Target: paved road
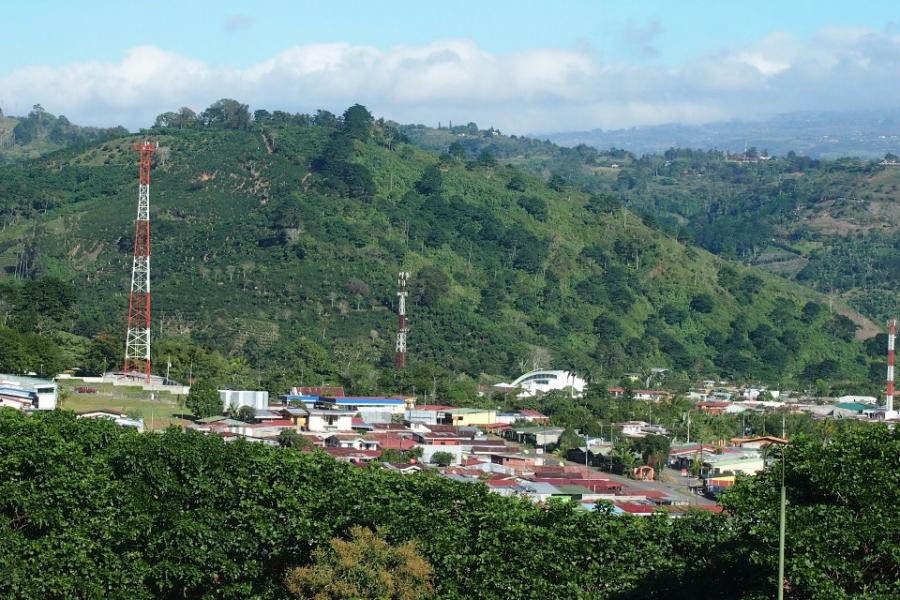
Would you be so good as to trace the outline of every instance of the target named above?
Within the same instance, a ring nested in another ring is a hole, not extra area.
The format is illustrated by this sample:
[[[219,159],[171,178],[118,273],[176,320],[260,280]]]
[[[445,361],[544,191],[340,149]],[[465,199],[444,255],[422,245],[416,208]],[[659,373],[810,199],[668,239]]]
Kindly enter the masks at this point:
[[[716,505],[715,501],[709,499],[691,492],[688,487],[689,478],[681,477],[680,472],[667,468],[661,475],[661,480],[655,481],[644,481],[636,480],[603,471],[604,475],[608,476],[610,480],[615,481],[635,490],[662,491],[673,497],[681,498],[689,504],[700,505]]]

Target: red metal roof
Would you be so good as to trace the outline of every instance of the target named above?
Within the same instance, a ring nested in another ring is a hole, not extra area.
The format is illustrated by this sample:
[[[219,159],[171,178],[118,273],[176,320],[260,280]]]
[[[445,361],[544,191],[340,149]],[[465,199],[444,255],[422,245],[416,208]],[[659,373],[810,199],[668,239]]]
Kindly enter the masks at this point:
[[[612,503],[625,512],[632,514],[651,514],[657,510],[657,507],[651,505],[641,504],[635,502],[619,501]]]
[[[522,409],[518,411],[519,413],[527,416],[549,418],[543,414],[538,411],[531,409]]]
[[[344,388],[339,386],[299,386],[297,389],[301,395],[320,396],[324,396],[341,397],[345,396]]]

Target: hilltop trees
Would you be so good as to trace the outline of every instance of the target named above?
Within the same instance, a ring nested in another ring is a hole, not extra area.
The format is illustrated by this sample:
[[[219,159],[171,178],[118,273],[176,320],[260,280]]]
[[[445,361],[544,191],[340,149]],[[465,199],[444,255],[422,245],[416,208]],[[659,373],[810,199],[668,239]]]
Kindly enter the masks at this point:
[[[235,100],[224,98],[215,102],[206,109],[200,116],[200,121],[203,126],[208,127],[220,127],[226,129],[244,130],[248,128],[250,121],[249,106]]]
[[[342,131],[348,138],[364,141],[370,136],[374,120],[372,115],[367,108],[359,104],[354,104],[343,113],[342,124]]]

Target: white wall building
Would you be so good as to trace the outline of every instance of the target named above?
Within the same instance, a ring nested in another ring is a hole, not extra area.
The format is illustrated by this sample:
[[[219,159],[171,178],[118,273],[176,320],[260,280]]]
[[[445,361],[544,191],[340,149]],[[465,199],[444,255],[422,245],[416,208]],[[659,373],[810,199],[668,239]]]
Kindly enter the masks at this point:
[[[234,407],[238,409],[244,406],[249,406],[257,410],[268,410],[268,391],[259,391],[243,390],[239,391],[233,390],[218,390],[220,399],[223,403],[223,410],[227,411]]]
[[[312,409],[309,412],[308,429],[312,432],[321,432],[352,431],[352,420],[355,413],[351,411]]]
[[[531,397],[536,395],[558,390],[574,389],[574,395],[579,398],[583,393],[586,386],[585,380],[568,371],[562,370],[546,370],[542,369],[529,372],[521,376],[510,384],[498,384],[498,386],[518,388],[522,390],[517,397]]]
[[[9,391],[9,404],[5,401],[3,405],[13,406],[17,408],[43,410],[55,410],[58,400],[58,391],[57,384],[52,381],[31,377],[3,374],[0,377],[0,394],[4,389]],[[31,406],[26,406],[19,400],[25,400],[26,395],[31,398]]]

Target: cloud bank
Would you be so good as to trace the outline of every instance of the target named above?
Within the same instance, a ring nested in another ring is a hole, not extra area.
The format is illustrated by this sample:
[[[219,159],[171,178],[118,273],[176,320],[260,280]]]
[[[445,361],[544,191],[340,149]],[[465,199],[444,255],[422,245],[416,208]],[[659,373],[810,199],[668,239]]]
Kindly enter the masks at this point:
[[[398,46],[386,49],[340,43],[297,46],[247,68],[218,66],[150,46],[133,47],[117,62],[75,63],[60,67],[29,66],[0,78],[0,105],[6,114],[25,114],[35,102],[75,122],[96,125],[122,124],[133,129],[150,125],[156,114],[183,106],[201,109],[221,97],[233,97],[258,108],[308,112],[320,108],[338,111],[358,101],[375,113],[398,121],[427,123],[476,121],[481,127],[492,125],[510,133],[543,132],[597,128],[617,128],[675,122],[700,123],[735,118],[750,118],[797,110],[848,110],[898,107],[896,92],[900,87],[900,34],[895,27],[883,30],[833,28],[804,39],[778,32],[745,47],[722,50],[674,67],[605,61],[588,48],[573,50],[540,48],[516,53],[491,53],[469,40],[442,40],[423,46]],[[648,45],[655,33],[644,36]]]

